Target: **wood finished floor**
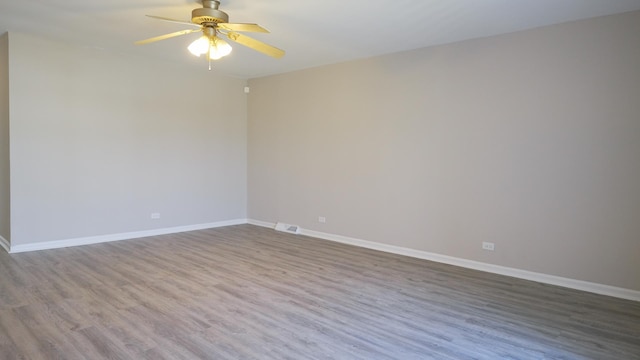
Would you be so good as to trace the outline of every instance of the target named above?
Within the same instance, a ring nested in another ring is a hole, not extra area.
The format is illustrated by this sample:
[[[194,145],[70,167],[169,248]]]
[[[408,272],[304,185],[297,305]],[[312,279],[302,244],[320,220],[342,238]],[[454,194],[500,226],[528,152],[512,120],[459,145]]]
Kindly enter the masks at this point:
[[[229,227],[127,241],[10,255],[0,250],[0,359],[438,359],[640,359],[640,303],[587,293],[309,238],[249,225]]]

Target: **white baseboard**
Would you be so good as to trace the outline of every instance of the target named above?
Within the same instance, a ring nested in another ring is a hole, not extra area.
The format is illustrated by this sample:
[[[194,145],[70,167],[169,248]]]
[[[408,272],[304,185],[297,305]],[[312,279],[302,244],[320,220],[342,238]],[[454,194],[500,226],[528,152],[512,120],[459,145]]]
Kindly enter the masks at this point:
[[[636,301],[640,301],[640,291],[567,278],[524,270],[453,257],[429,252],[358,239],[344,236],[309,230],[302,228],[300,234],[312,237],[396,254],[448,264],[471,269],[554,285],[609,296]],[[275,227],[275,223],[272,223],[249,219],[249,224],[271,228]]]
[[[7,252],[10,252],[10,245],[9,241],[7,241],[4,237],[0,236],[0,247],[4,248]]]
[[[153,236],[169,234],[206,229],[233,225],[246,224],[248,219],[235,219],[231,220],[209,223],[174,227],[123,233],[95,236],[69,239],[19,245],[8,246],[7,251],[11,253],[16,253],[41,250],[61,248],[74,246],[94,244],[106,242],[118,241]],[[3,242],[0,239],[0,244]]]
[[[271,228],[275,228],[276,224],[274,223],[266,222],[257,220],[249,219],[247,221],[248,225],[249,224],[258,226]]]

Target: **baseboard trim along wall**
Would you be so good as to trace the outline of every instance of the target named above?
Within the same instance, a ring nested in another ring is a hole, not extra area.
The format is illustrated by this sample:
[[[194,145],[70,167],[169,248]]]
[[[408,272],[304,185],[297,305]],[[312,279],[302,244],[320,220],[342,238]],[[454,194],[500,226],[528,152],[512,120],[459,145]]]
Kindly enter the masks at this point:
[[[636,301],[640,301],[640,291],[567,278],[529,271],[480,262],[433,253],[380,243],[332,234],[309,230],[302,228],[299,234],[317,238],[347,244],[380,251],[448,264],[471,269],[508,276],[553,285],[609,296]],[[273,228],[276,224],[257,220],[249,219],[247,223],[259,226]]]
[[[0,236],[0,247],[4,248],[7,252],[10,252],[10,245],[9,241],[7,241],[4,237]]]
[[[234,225],[247,224],[247,219],[235,219],[225,221],[174,227],[132,232],[105,235],[52,241],[12,246],[7,242],[6,250],[10,253],[16,253],[41,250],[61,248],[74,246],[94,244],[100,243],[133,239],[161,235],[214,228]],[[0,244],[4,245],[1,241],[5,239],[0,239]]]

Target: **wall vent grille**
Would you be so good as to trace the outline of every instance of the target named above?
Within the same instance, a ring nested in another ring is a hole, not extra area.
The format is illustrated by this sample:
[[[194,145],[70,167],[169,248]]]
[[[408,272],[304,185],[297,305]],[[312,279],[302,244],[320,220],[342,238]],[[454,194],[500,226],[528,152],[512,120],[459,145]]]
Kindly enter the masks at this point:
[[[299,226],[295,225],[287,224],[279,222],[277,222],[274,230],[286,232],[294,234],[299,234],[301,230]]]

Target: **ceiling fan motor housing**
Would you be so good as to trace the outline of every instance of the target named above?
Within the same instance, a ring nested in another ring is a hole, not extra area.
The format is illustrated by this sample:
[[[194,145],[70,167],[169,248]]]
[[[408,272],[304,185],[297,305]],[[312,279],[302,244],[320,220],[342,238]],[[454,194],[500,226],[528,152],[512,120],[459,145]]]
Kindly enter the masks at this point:
[[[192,12],[192,18],[191,20],[193,23],[201,25],[207,23],[228,23],[229,18],[227,13],[219,10],[218,9],[220,2],[216,0],[203,0],[203,8],[194,9]]]

